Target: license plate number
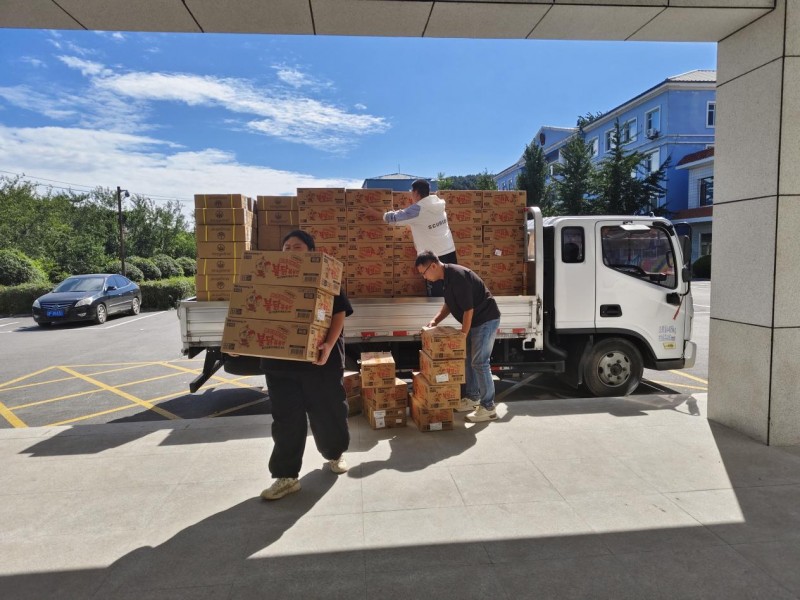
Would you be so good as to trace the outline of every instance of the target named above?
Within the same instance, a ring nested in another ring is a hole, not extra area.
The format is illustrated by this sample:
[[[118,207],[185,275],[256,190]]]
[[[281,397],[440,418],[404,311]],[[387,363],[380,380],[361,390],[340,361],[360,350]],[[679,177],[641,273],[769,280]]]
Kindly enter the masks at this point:
[[[63,317],[64,315],[64,311],[62,310],[48,310],[46,314],[47,314],[47,317]]]

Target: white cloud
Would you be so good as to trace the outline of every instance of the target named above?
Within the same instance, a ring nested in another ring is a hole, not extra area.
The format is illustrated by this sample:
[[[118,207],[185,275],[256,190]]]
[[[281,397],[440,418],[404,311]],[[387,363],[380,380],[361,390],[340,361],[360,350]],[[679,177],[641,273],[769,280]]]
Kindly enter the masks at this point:
[[[273,66],[272,68],[276,70],[277,77],[282,81],[290,86],[298,88],[304,86],[313,85],[313,80],[299,70],[294,68],[282,66]]]
[[[36,68],[47,68],[47,64],[43,61],[39,59],[32,57],[28,56],[24,56],[19,58],[20,62],[24,63]]]
[[[109,70],[99,63],[85,60],[71,56],[66,56],[63,55],[56,57],[66,65],[71,68],[79,70],[85,77],[94,77],[99,76],[103,77],[112,75],[113,71]]]
[[[242,193],[252,196],[294,194],[297,187],[360,187],[362,180],[317,177],[307,174],[239,163],[234,154],[211,148],[190,152],[169,142],[151,137],[88,129],[51,127],[39,128],[11,128],[0,125],[0,162],[6,171],[25,174],[31,177],[76,183],[91,188],[99,186],[109,188],[120,186],[135,194],[179,199],[184,202],[184,213],[191,214],[194,193]]]
[[[358,110],[366,110],[367,108],[367,106],[361,103],[358,103],[353,106]]]

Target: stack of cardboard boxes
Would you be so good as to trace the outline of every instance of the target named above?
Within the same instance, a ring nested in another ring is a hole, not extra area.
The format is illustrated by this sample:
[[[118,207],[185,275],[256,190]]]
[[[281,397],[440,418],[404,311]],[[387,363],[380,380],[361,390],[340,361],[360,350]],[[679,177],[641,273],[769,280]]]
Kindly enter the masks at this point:
[[[356,415],[362,412],[362,407],[363,403],[361,395],[361,377],[360,372],[354,371],[345,371],[343,378],[343,384],[345,391],[348,408],[348,416]]]
[[[296,196],[256,196],[256,218],[258,235],[256,250],[282,250],[281,243],[284,236],[291,231],[298,228],[299,220],[299,214]]]
[[[320,252],[253,251],[244,253],[240,262],[239,282],[231,293],[228,316],[223,331],[222,350],[228,353],[313,362],[317,358],[319,344],[325,340],[331,322],[334,296],[340,292],[343,269],[341,262]]]
[[[413,374],[413,393],[411,401],[411,417],[421,431],[451,430],[453,426],[453,409],[458,407],[461,398],[460,389],[465,380],[466,336],[460,331],[447,325],[423,329],[421,337],[423,346],[420,352],[420,372]]]
[[[373,429],[405,427],[407,423],[407,412],[408,392],[406,383],[396,377],[396,369],[394,360],[390,352],[373,352],[361,354],[361,392],[363,404],[362,410]]]
[[[239,272],[239,263],[244,253],[253,249],[256,237],[252,198],[237,194],[217,194],[211,195],[199,194],[194,196],[196,229],[197,253],[196,296],[199,301],[217,301],[229,299]]]

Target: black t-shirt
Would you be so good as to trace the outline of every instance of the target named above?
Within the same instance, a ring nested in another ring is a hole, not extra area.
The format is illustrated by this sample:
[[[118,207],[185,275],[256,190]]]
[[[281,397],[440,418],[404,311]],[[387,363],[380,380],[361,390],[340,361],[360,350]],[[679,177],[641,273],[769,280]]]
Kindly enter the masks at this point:
[[[331,352],[327,361],[324,365],[316,365],[310,362],[268,358],[262,358],[260,361],[260,367],[262,371],[278,372],[285,371],[312,371],[316,369],[332,369],[343,370],[345,365],[344,342],[343,332],[339,337]],[[332,313],[335,315],[340,312],[345,312],[345,316],[349,316],[353,313],[353,309],[346,295],[343,292],[334,297]]]
[[[453,316],[458,322],[463,323],[463,316],[465,311],[472,309],[474,310],[471,326],[476,327],[494,319],[500,318],[500,312],[497,303],[481,278],[468,268],[459,265],[444,264],[444,301]]]

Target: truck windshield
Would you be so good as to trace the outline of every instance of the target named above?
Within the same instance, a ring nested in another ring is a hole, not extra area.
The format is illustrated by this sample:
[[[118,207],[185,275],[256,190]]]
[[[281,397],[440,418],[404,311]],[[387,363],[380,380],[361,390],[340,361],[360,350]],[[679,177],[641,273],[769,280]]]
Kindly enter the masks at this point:
[[[672,289],[677,285],[674,250],[667,232],[657,227],[651,227],[647,230],[625,230],[618,226],[606,226],[601,228],[603,264],[607,267],[629,276],[646,281],[653,284]]]

